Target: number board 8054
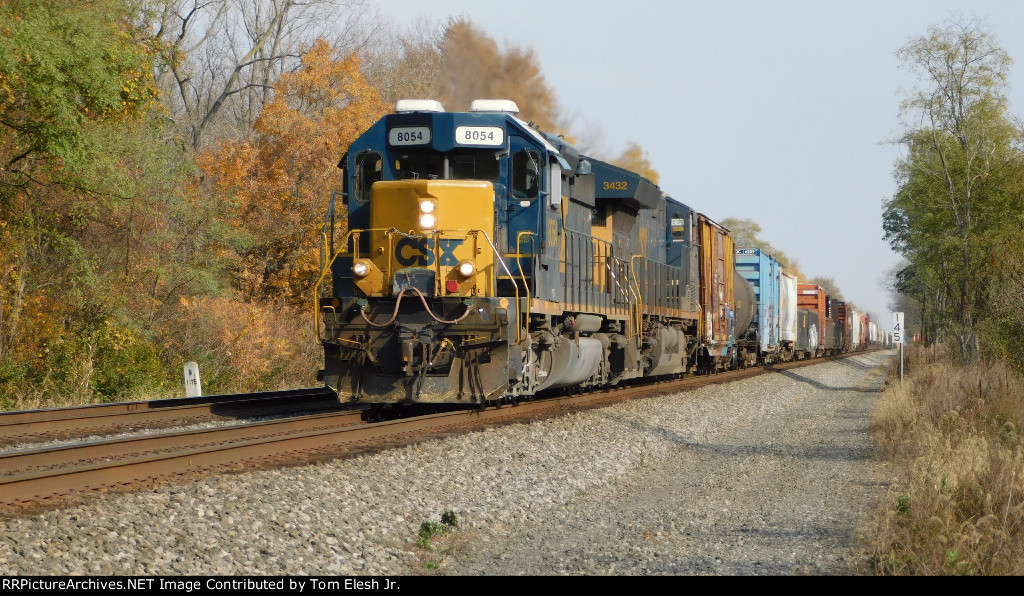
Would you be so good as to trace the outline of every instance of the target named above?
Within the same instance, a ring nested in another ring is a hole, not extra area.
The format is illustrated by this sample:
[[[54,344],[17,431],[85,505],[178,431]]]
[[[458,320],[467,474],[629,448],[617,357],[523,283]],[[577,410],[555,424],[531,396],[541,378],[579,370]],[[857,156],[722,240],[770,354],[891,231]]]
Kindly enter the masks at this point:
[[[425,126],[407,126],[405,127],[396,127],[389,130],[388,141],[391,146],[400,146],[429,145],[431,142],[431,131],[429,127]]]
[[[459,145],[492,146],[502,146],[504,143],[504,128],[493,126],[457,126],[455,133],[455,143]]]

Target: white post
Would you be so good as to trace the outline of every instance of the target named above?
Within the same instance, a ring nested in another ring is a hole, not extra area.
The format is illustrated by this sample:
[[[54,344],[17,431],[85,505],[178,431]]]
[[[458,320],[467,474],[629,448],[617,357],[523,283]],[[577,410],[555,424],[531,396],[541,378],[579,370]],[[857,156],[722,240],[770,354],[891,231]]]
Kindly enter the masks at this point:
[[[184,365],[184,380],[186,388],[186,397],[202,397],[201,383],[198,364],[195,362],[189,362]]]
[[[903,380],[903,342],[902,338],[903,334],[904,314],[903,312],[893,312],[893,341],[899,345],[899,377],[901,384]]]
[[[902,342],[900,343],[899,352],[900,363],[899,368],[899,372],[900,384],[903,380],[903,346]]]

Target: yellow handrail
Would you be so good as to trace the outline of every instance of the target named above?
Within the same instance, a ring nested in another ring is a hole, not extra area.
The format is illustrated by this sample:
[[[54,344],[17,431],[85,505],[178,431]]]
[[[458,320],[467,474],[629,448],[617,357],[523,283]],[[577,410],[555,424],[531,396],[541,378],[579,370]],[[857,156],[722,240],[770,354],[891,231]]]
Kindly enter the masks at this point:
[[[314,329],[317,337],[321,339],[319,322],[320,302],[323,282],[336,259],[343,256],[352,256],[354,260],[359,258],[358,238],[363,233],[380,232],[388,238],[389,254],[394,254],[393,240],[395,236],[401,236],[413,238],[428,237],[401,232],[395,228],[377,228],[379,229],[348,230],[339,246],[345,247],[338,249],[328,262],[322,264],[322,269],[319,277],[314,287]],[[496,259],[509,278],[513,277],[500,253],[486,231],[477,229],[468,229],[464,230],[433,230],[430,235],[436,238],[444,234],[471,236],[475,238],[482,234]],[[350,238],[355,240],[354,248],[352,252],[347,251]],[[517,324],[517,345],[521,340],[521,330]],[[326,243],[326,235],[321,233],[322,251]],[[517,285],[515,297],[518,310],[519,294]],[[385,272],[390,278],[390,258]],[[494,293],[496,281],[492,281],[491,293]],[[439,260],[435,259],[438,268],[440,268]]]
[[[636,327],[638,338],[642,345],[642,323],[643,301],[643,296],[636,275],[636,268],[634,265],[634,260],[638,258],[643,258],[643,255],[638,255],[631,256],[630,263],[631,277],[632,277],[636,291],[637,298],[636,313],[634,323]]]
[[[531,255],[536,256],[536,249],[535,245],[536,239],[536,234],[531,231],[519,231],[517,236],[516,253],[516,260],[524,288],[527,294],[526,319],[525,323],[526,335],[529,336],[530,310],[532,299],[532,295],[529,289],[521,263],[521,253],[520,248],[522,236],[531,236]],[[518,284],[512,283],[516,288],[516,308],[519,309]],[[523,327],[517,324],[517,346],[521,341],[521,337],[519,331]],[[534,277],[536,280],[536,262],[534,265]]]
[[[356,242],[354,252],[349,254],[346,250],[338,249],[328,262],[322,264],[321,273],[317,281],[314,286],[314,307],[313,311],[314,319],[314,331],[319,340],[321,337],[319,324],[320,300],[322,298],[321,287],[326,276],[334,262],[340,256],[347,256],[351,254],[354,258],[358,258],[358,242]],[[376,229],[374,230],[349,230],[343,238],[341,245],[347,248],[349,239],[354,235],[357,240],[361,232],[377,231],[386,232],[388,229]],[[321,250],[326,252],[326,234],[321,234]]]

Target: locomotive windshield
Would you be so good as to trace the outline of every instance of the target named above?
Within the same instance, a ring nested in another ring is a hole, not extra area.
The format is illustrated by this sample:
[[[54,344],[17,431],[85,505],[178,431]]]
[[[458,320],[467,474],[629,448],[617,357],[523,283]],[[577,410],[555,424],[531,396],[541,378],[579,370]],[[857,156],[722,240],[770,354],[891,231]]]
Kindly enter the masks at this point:
[[[460,150],[445,154],[429,151],[409,152],[398,154],[395,160],[395,177],[400,180],[411,179],[441,179],[499,181],[501,173],[500,162],[501,152]]]
[[[444,177],[444,155],[432,152],[412,152],[399,155],[395,162],[395,178],[401,180],[408,179],[436,179]]]
[[[481,180],[495,182],[500,179],[500,153],[475,151],[465,151],[461,152],[453,152],[450,157],[450,178],[456,179]]]
[[[381,155],[375,152],[367,151],[358,155],[356,159],[355,178],[355,197],[358,201],[365,202],[369,201],[370,197],[370,190],[374,182],[382,180],[383,175],[382,168],[383,163]]]

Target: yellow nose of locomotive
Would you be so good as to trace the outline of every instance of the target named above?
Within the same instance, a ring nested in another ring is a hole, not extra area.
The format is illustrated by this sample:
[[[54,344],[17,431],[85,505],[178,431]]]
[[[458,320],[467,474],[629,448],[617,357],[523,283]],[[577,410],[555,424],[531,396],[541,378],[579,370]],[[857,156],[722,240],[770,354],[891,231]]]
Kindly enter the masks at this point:
[[[454,180],[406,180],[377,182],[372,186],[370,203],[371,253],[353,264],[357,287],[367,296],[387,296],[395,293],[397,276],[408,276],[410,271],[416,272],[420,279],[430,279],[434,296],[493,296],[494,276],[494,254],[491,243],[494,227],[494,192],[491,182]]]

